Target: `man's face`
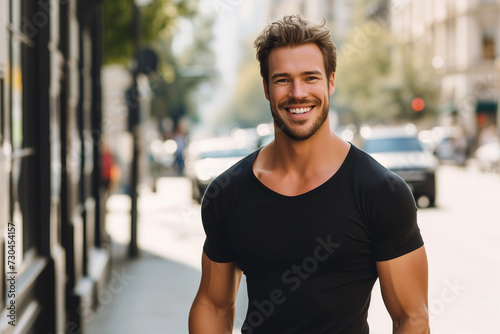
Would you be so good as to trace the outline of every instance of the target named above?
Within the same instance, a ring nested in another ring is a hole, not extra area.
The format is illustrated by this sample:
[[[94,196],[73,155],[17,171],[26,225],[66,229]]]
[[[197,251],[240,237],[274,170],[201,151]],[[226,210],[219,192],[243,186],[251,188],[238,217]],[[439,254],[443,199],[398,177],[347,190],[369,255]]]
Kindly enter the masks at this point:
[[[264,85],[266,97],[270,102],[272,115],[276,125],[281,130],[292,140],[304,140],[310,138],[325,122],[328,116],[329,106],[329,97],[334,91],[334,74],[326,76],[322,53],[317,45],[313,43],[295,47],[274,48],[269,55],[268,61],[269,69],[269,83]]]

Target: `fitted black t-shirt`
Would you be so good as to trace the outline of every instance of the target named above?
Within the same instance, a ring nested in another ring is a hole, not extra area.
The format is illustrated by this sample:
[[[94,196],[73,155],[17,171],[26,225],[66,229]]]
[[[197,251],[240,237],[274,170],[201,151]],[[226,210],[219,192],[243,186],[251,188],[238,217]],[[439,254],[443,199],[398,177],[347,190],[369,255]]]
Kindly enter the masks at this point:
[[[254,152],[217,177],[207,189],[202,204],[202,218],[206,236],[204,251],[211,260],[217,262],[236,262],[246,275],[249,301],[247,315],[241,333],[332,333],[361,334],[368,333],[367,315],[372,288],[378,276],[375,262],[393,259],[421,247],[423,243],[417,223],[415,201],[406,183],[395,174],[383,167],[366,153],[352,145],[348,154],[338,171],[326,182],[314,189],[298,196],[284,196],[264,186],[253,173],[252,166],[259,151]]]

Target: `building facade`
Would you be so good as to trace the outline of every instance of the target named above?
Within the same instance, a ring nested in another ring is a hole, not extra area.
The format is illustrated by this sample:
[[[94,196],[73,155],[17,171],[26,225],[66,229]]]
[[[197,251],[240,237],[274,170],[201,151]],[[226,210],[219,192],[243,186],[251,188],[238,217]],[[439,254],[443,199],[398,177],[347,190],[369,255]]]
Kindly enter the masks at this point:
[[[391,4],[393,33],[416,54],[430,55],[428,66],[433,66],[441,79],[441,102],[445,125],[458,125],[463,127],[469,137],[475,138],[486,125],[498,123],[498,73],[497,60],[500,53],[500,45],[498,41],[500,34],[500,1],[496,0],[393,0]]]
[[[2,269],[0,284],[0,333],[83,333],[86,322],[99,302],[99,292],[107,281],[110,266],[108,240],[104,232],[103,205],[104,197],[100,177],[101,104],[100,84],[101,50],[101,0],[0,0],[0,229],[0,261]]]
[[[336,41],[341,41],[346,38],[352,27],[352,13],[355,2],[346,0],[295,0],[291,1],[281,0],[273,0],[269,2],[271,19],[278,19],[282,17],[286,14],[293,14],[298,13],[303,15],[313,22],[319,22],[323,19],[325,19],[329,28],[331,29],[333,37]]]

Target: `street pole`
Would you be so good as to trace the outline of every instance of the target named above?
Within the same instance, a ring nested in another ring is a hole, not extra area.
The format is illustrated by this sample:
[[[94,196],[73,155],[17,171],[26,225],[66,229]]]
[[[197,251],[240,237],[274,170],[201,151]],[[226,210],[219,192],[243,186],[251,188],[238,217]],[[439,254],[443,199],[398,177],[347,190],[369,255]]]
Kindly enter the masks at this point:
[[[496,119],[497,125],[497,135],[500,136],[500,99],[498,98],[497,99],[497,111],[496,109],[497,115],[497,121]],[[497,56],[495,62],[496,69],[495,74],[496,72],[496,78],[494,78],[494,82],[497,83],[500,77],[500,56]],[[499,97],[500,97],[500,87],[497,87],[497,93],[496,91],[497,97]],[[499,170],[500,168],[500,160],[499,162]]]
[[[138,195],[137,190],[139,170],[139,149],[140,111],[140,99],[138,85],[138,78],[139,64],[141,25],[140,10],[137,4],[134,3],[134,14],[133,18],[134,24],[134,44],[136,65],[133,71],[133,86],[131,90],[130,103],[130,113],[129,117],[132,117],[131,124],[131,129],[133,140],[133,151],[131,171],[131,184],[130,188],[131,206],[131,227],[129,251],[129,257],[133,258],[138,256],[139,252],[137,240],[138,218]]]

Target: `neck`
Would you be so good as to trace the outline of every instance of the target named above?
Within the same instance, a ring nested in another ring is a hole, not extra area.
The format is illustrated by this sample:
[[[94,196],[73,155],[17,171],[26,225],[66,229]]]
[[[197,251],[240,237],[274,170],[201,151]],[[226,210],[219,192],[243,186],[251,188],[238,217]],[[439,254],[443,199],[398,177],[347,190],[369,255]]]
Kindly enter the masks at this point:
[[[269,147],[272,159],[272,165],[276,168],[292,173],[298,173],[302,175],[320,170],[327,167],[337,155],[340,150],[347,144],[338,137],[334,132],[330,130],[328,122],[325,122],[314,135],[307,139],[302,141],[291,140],[287,135],[278,129],[275,129],[275,139],[272,145]]]

